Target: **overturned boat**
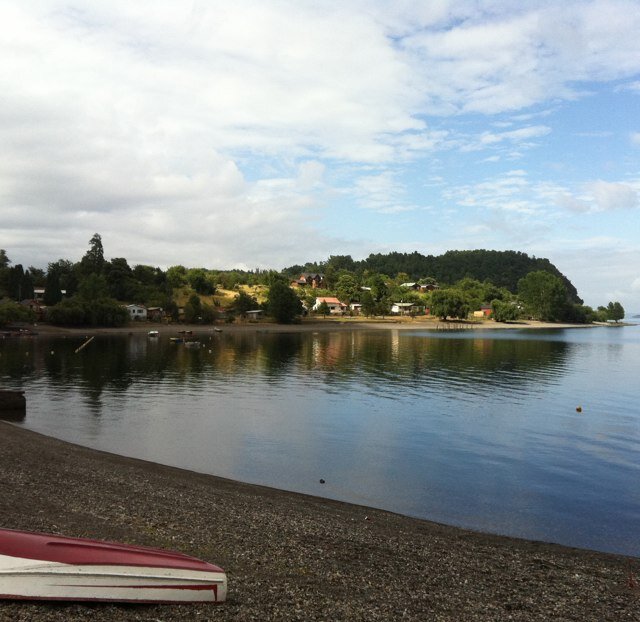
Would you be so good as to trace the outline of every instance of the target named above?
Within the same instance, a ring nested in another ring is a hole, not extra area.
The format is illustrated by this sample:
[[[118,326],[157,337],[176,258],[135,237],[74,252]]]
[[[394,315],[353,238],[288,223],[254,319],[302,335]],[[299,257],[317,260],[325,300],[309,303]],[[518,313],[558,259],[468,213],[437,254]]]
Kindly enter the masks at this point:
[[[225,572],[217,566],[180,553],[145,547],[86,539],[4,529],[0,529],[0,599],[109,601],[150,603],[222,602],[226,599],[227,581]]]

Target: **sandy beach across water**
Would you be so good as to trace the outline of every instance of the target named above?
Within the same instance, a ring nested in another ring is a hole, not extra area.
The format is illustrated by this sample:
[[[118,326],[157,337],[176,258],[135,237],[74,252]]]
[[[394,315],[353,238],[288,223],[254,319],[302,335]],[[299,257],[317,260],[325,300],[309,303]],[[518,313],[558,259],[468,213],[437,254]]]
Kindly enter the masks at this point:
[[[134,334],[147,333],[151,330],[157,331],[162,335],[178,335],[180,331],[191,331],[195,333],[207,333],[218,331],[231,334],[253,332],[274,333],[324,332],[354,330],[398,330],[405,331],[486,330],[542,330],[571,328],[576,329],[592,328],[596,326],[620,327],[625,324],[571,324],[543,322],[531,320],[503,323],[491,320],[443,321],[432,317],[371,319],[354,317],[305,318],[301,323],[285,324],[278,324],[266,321],[242,321],[231,323],[219,323],[215,325],[194,325],[141,322],[132,322],[121,328],[69,328],[43,324],[37,324],[27,327],[35,333],[45,335],[80,335],[115,334]]]
[[[261,621],[282,620],[371,621],[375,620],[448,621],[556,620],[633,621],[640,620],[640,560],[473,532],[358,506],[236,482],[83,448],[0,421],[0,512],[3,527],[119,541],[178,550],[221,565],[229,573],[229,600],[223,605],[144,606],[22,603],[0,600],[0,621],[102,621],[135,620],[171,622],[177,620]]]

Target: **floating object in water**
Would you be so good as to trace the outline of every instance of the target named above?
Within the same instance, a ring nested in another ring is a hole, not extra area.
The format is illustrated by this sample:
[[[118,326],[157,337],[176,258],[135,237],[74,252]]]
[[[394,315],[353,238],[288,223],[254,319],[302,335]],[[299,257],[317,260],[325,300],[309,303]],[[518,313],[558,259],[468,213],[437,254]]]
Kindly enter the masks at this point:
[[[37,533],[0,529],[0,599],[142,602],[147,603],[222,602],[226,599],[227,579],[224,570],[214,565],[177,552],[123,544]]]
[[[325,480],[321,478],[319,481],[320,484],[324,484],[325,482]]]
[[[10,411],[19,410],[24,411],[26,408],[26,399],[23,390],[0,390],[0,411]]]
[[[582,408],[581,406],[577,406],[576,408],[576,412],[580,413],[582,412]]]
[[[90,343],[93,341],[94,337],[93,335],[92,337],[88,338],[87,339],[82,345],[78,347],[75,351],[76,354],[82,350],[84,348]]]

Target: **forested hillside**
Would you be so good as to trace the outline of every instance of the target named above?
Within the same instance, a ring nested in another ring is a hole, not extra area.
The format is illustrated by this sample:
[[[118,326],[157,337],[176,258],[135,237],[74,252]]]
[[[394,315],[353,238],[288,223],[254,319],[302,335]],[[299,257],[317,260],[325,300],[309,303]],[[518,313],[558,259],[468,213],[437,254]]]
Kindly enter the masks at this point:
[[[349,256],[331,256],[326,262],[292,266],[284,271],[293,277],[297,272],[308,271],[328,272],[346,270],[361,274],[365,272],[376,273],[394,276],[400,273],[406,273],[411,281],[432,276],[441,285],[452,284],[466,277],[482,281],[488,280],[498,287],[504,287],[513,292],[517,291],[518,281],[530,272],[543,270],[561,278],[572,301],[581,304],[581,300],[576,289],[569,279],[558,270],[548,259],[531,257],[525,253],[514,251],[472,250],[468,251],[450,251],[438,256],[431,255],[425,256],[418,252],[406,253],[370,254],[365,260],[355,261]]]

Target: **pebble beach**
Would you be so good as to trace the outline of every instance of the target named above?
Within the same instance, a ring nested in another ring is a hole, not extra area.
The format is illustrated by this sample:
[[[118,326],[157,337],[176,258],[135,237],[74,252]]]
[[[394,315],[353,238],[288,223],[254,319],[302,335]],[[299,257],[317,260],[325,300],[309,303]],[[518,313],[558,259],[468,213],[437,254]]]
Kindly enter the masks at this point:
[[[294,620],[361,621],[379,620],[452,621],[551,620],[636,621],[640,619],[640,559],[478,533],[369,508],[237,482],[88,449],[35,433],[6,422],[0,422],[0,509],[3,527],[117,541],[176,550],[223,566],[229,578],[228,600],[221,605],[120,605],[0,601],[0,621],[102,621],[135,620],[170,622],[180,620]]]

